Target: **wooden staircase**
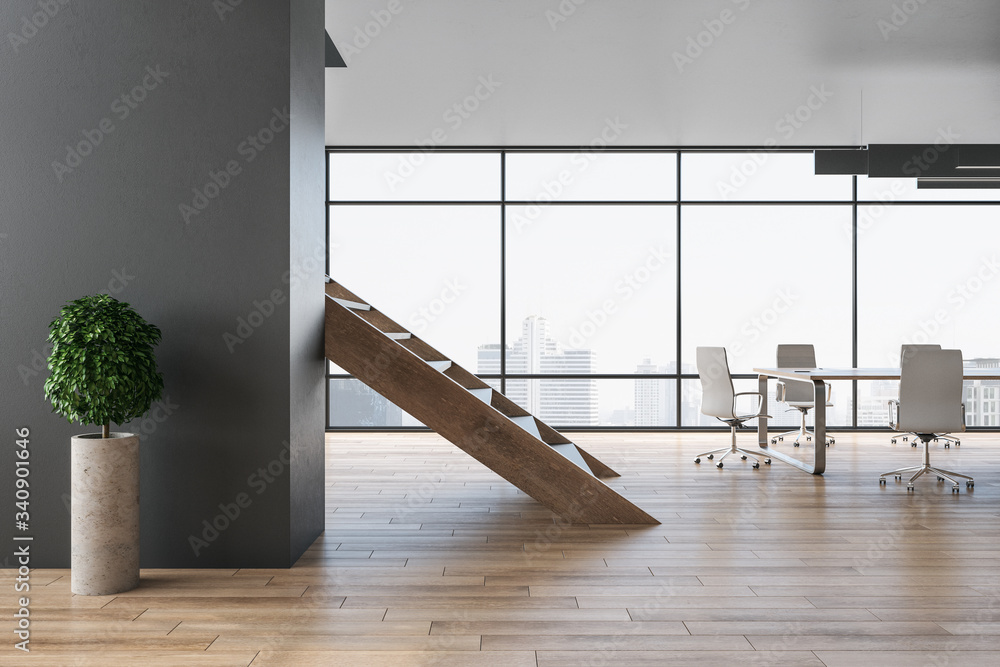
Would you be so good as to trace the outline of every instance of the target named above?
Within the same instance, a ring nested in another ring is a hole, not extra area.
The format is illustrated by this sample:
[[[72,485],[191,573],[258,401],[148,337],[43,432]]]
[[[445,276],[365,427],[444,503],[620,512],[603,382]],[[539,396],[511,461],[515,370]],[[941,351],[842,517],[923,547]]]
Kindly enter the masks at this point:
[[[659,524],[657,520],[597,479],[619,476],[616,472],[497,391],[337,283],[330,280],[326,285],[325,349],[327,358],[415,417],[569,523]]]

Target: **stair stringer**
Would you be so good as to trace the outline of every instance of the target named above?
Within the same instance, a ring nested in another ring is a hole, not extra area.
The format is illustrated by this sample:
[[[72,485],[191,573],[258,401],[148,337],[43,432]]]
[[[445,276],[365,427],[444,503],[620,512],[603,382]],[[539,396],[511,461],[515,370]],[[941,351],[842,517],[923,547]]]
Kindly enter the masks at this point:
[[[660,522],[472,394],[448,376],[437,370],[343,305],[328,297],[326,301],[325,347],[328,358],[568,522],[577,523],[656,524]],[[592,469],[606,467],[581,449],[577,448]]]

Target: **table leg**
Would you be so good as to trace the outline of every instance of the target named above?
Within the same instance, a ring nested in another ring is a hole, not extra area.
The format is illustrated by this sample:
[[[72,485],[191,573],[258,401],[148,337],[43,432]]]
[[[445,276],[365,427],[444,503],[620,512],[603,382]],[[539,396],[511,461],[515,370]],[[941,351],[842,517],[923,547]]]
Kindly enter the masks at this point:
[[[814,459],[813,468],[810,472],[819,475],[825,471],[826,457],[826,385],[823,380],[814,380],[814,435],[813,439],[814,447]]]
[[[763,415],[767,415],[768,407],[767,400],[768,376],[762,375],[758,375],[758,389],[762,397],[761,406],[759,412]],[[758,418],[758,443],[761,448],[766,449],[768,442],[768,427],[767,422],[768,420],[766,416],[762,416]]]
[[[769,456],[811,474],[821,475],[825,471],[826,461],[826,386],[824,380],[814,380],[814,415],[815,423],[813,439],[814,447],[814,460],[811,465],[768,446],[767,433],[767,417],[758,417],[758,443],[761,449],[766,450]],[[758,375],[759,389],[763,396],[761,412],[767,413],[767,376]]]

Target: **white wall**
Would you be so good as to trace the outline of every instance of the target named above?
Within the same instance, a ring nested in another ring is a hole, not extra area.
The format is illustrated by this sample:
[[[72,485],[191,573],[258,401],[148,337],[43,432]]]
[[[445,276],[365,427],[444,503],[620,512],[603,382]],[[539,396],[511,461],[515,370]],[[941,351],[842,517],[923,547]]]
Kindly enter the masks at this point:
[[[980,0],[327,0],[326,27],[347,61],[347,69],[327,69],[327,143],[333,145],[411,145],[420,140],[442,145],[582,145],[600,136],[610,118],[625,126],[614,138],[615,145],[756,145],[770,140],[782,145],[854,145],[872,142],[925,142],[950,126],[961,142],[1000,142],[1000,1]],[[467,99],[474,111],[464,118],[451,108],[478,91],[483,100]],[[800,108],[819,89],[825,99],[811,98],[814,109]],[[480,77],[500,83],[493,91],[481,85]],[[684,51],[699,37],[705,46]],[[804,122],[786,120],[798,110]],[[676,53],[692,59],[678,65]]]

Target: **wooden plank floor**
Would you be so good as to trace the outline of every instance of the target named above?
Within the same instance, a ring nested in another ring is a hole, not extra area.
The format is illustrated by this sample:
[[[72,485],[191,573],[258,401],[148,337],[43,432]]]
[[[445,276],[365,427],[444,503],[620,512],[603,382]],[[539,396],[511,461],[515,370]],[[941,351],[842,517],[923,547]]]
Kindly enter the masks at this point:
[[[920,452],[880,434],[837,435],[826,475],[817,478],[776,462],[757,471],[735,458],[722,470],[692,463],[694,455],[728,440],[728,434],[574,434],[574,439],[624,475],[610,484],[663,523],[655,527],[563,525],[549,512],[439,437],[425,434],[328,435],[327,533],[290,570],[143,570],[141,587],[127,594],[98,598],[71,596],[68,570],[33,571],[31,655],[14,651],[10,615],[14,609],[11,570],[0,573],[5,620],[0,665],[293,665],[519,667],[666,665],[824,665],[829,666],[1000,665],[1000,444],[998,436],[963,434],[961,448],[932,448],[932,462],[976,476],[976,488],[953,495],[947,486],[925,477],[911,494],[898,482],[879,487],[878,472],[919,462]],[[751,446],[755,435],[745,431],[741,443]]]

